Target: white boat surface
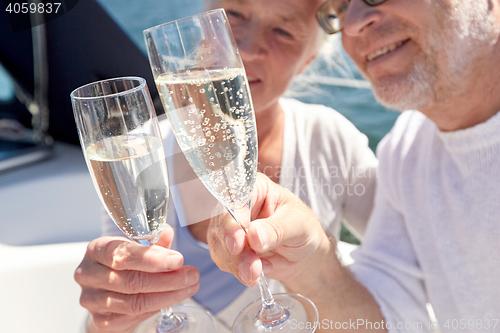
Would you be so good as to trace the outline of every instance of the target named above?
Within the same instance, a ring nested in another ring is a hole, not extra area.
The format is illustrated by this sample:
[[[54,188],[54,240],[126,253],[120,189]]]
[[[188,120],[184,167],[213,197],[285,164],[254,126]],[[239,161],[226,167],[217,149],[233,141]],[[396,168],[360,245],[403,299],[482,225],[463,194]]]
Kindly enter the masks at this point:
[[[100,202],[95,191],[80,148],[73,145],[56,142],[52,158],[0,174],[0,227],[2,231],[0,237],[0,332],[11,333],[74,333],[81,332],[87,312],[79,304],[80,288],[73,279],[73,273],[82,259],[88,242],[100,235]]]

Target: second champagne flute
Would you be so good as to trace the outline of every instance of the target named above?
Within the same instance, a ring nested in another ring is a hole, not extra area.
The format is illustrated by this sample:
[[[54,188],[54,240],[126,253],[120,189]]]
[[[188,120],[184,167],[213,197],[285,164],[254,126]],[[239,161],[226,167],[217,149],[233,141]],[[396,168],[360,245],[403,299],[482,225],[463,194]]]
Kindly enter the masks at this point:
[[[227,210],[241,226],[250,221],[250,199],[257,173],[257,136],[254,112],[245,71],[223,8],[146,29],[144,33],[149,58],[155,80],[162,102],[178,143],[195,173],[204,185]],[[244,308],[233,325],[233,333],[274,332],[312,333],[318,327],[318,313],[313,303],[305,297],[294,294],[284,294],[272,295],[262,273],[259,284],[262,298]]]

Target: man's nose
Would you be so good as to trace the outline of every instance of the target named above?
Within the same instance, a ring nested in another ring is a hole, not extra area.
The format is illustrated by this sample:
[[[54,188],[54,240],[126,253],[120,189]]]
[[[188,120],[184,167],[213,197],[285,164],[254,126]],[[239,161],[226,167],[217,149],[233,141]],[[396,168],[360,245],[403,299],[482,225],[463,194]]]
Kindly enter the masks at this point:
[[[362,33],[371,26],[375,24],[381,20],[383,14],[378,8],[367,5],[364,1],[360,0],[352,0],[349,5],[348,10],[344,18],[343,25],[343,33],[352,36],[358,35]]]

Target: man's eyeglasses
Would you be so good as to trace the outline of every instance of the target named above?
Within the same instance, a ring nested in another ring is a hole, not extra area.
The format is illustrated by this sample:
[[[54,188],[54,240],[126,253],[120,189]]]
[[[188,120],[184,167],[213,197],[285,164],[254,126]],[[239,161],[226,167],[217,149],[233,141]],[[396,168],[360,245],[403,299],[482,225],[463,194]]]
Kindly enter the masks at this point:
[[[316,17],[321,27],[329,34],[333,34],[338,32],[342,29],[344,20],[350,1],[351,0],[327,0],[320,6],[316,13]],[[381,4],[387,0],[363,0],[367,5],[371,6],[375,6]]]

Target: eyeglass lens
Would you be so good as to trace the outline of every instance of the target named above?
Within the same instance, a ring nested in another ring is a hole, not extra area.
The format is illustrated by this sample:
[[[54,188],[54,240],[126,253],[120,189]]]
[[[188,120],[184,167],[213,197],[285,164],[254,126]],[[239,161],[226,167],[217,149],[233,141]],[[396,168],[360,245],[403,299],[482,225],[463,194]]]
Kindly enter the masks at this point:
[[[326,31],[326,32],[331,34],[339,31],[342,29],[343,23],[350,1],[351,0],[329,0],[324,3],[319,9],[317,15],[321,25]],[[362,0],[370,6],[375,6],[382,3],[387,0]]]

